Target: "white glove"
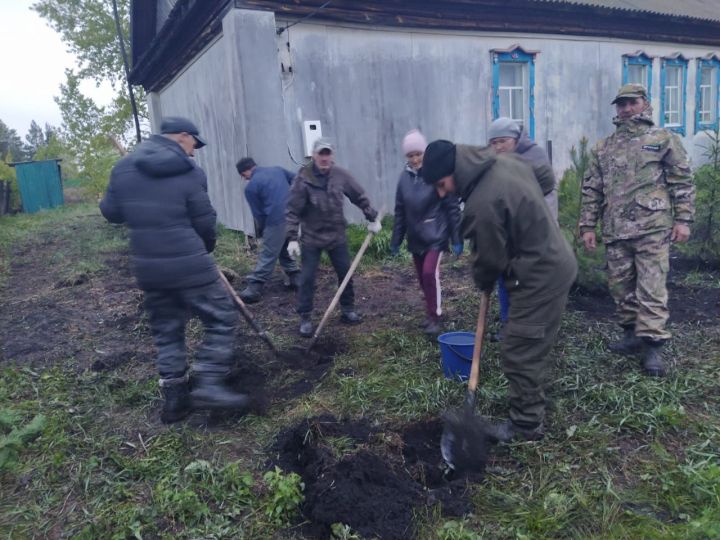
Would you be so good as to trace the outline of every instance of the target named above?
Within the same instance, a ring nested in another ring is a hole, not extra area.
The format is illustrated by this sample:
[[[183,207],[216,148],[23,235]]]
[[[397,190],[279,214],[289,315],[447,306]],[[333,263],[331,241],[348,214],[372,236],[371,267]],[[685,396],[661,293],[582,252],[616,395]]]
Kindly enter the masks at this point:
[[[368,223],[367,227],[368,231],[374,234],[378,234],[380,232],[382,228],[381,223],[380,221],[376,219],[375,221],[371,222]]]
[[[300,247],[298,242],[296,241],[290,241],[288,244],[287,248],[287,252],[290,257],[294,259],[295,259],[300,256]]]

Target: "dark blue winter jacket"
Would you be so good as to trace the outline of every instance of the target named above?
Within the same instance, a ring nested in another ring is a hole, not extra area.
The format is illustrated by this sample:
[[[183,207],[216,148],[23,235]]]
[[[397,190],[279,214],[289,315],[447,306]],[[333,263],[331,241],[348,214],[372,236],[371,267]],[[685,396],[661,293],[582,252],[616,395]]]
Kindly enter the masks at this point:
[[[407,165],[399,177],[396,195],[394,224],[390,250],[397,251],[405,237],[407,237],[407,250],[416,255],[422,255],[432,249],[443,251],[447,248],[449,239],[453,245],[462,243],[460,231],[460,200],[452,194],[440,199],[434,186],[425,183],[420,175]]]
[[[284,223],[290,185],[296,175],[280,167],[261,167],[257,166],[254,170],[249,182],[245,188],[245,196],[260,230],[268,226]]]
[[[186,288],[204,285],[215,281],[219,276],[213,259],[209,253],[214,249],[216,238],[216,213],[208,199],[206,174],[188,157],[177,143],[161,135],[154,135],[141,143],[134,152],[118,161],[113,168],[108,189],[100,205],[101,212],[109,222],[127,224],[130,234],[131,266],[140,288],[145,290]]]

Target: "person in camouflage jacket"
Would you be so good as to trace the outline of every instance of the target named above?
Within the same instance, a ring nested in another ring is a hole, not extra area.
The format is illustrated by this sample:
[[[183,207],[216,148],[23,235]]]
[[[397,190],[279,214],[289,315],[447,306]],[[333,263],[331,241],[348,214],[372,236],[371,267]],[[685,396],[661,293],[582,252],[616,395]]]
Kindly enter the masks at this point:
[[[687,155],[678,136],[666,129],[655,127],[645,88],[637,83],[622,86],[614,100],[617,112],[615,133],[598,143],[591,153],[590,163],[582,185],[582,205],[579,226],[584,245],[589,251],[596,248],[595,230],[598,220],[602,220],[602,239],[606,246],[609,287],[617,307],[619,322],[624,331],[623,339],[610,345],[611,351],[623,354],[643,353],[643,368],[648,375],[664,376],[665,369],[659,349],[671,336],[666,327],[669,314],[666,281],[669,268],[669,250],[671,242],[686,242],[694,216],[694,190]]]

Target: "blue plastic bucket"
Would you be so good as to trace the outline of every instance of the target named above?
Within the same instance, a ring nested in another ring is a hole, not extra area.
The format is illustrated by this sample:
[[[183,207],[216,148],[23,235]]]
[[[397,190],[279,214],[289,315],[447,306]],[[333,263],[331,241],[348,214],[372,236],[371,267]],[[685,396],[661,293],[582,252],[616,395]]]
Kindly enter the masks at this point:
[[[475,337],[474,333],[468,332],[452,332],[439,335],[437,339],[440,347],[442,361],[442,365],[444,376],[449,379],[466,381],[469,378]]]

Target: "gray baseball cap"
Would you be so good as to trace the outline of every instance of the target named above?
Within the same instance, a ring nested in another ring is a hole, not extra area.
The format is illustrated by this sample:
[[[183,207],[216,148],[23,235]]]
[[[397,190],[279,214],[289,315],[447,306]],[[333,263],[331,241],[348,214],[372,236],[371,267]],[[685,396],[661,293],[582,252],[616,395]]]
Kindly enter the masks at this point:
[[[323,137],[316,140],[313,145],[313,153],[316,153],[326,149],[334,153],[335,149],[332,141],[328,138]]]

